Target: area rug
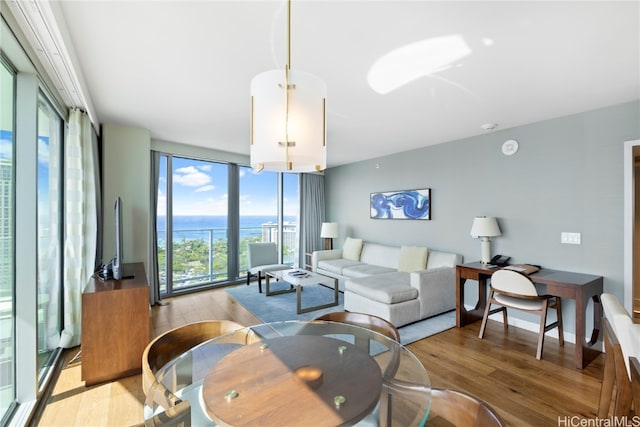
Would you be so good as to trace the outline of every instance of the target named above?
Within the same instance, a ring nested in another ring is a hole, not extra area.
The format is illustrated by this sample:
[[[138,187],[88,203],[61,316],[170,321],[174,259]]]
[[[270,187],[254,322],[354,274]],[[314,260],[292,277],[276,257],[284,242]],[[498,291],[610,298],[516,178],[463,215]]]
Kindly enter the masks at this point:
[[[265,285],[263,281],[263,293],[259,293],[257,283],[253,282],[250,286],[242,285],[231,288],[226,288],[226,292],[244,307],[265,323],[289,320],[312,320],[325,313],[344,310],[343,294],[339,293],[339,305],[298,315],[296,313],[296,292],[282,294],[266,297],[264,293]],[[455,326],[455,310],[404,326],[399,328],[401,343],[405,345],[451,328]],[[302,296],[302,308],[319,305],[333,301],[333,290],[319,285],[305,286]],[[283,283],[272,284],[272,290],[282,289]]]

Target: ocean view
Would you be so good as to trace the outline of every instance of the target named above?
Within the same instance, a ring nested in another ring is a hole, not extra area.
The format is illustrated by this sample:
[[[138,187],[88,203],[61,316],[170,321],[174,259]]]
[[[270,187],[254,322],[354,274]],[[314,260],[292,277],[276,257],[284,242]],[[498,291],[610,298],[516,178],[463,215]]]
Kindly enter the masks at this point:
[[[173,216],[173,228],[174,238],[191,240],[194,239],[208,239],[208,234],[211,230],[214,240],[226,238],[227,224],[227,216]],[[263,224],[277,224],[277,216],[240,216],[240,238],[256,235],[261,235]],[[159,240],[164,240],[164,235],[166,228],[166,216],[159,216],[157,221],[158,227]],[[283,218],[285,222],[295,222],[297,217],[291,216],[286,216]]]

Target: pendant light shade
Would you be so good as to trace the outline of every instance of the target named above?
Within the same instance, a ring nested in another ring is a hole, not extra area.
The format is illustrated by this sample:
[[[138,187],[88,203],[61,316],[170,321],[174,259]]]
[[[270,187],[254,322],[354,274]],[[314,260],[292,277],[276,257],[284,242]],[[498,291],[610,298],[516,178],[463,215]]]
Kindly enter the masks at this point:
[[[304,172],[323,171],[326,167],[326,86],[323,81],[311,74],[301,71],[291,69],[290,50],[291,0],[287,1],[287,63],[285,69],[267,71],[255,76],[251,81],[251,128],[250,161],[253,169],[259,171],[264,170],[282,172]]]
[[[326,131],[325,112],[326,86],[323,81],[310,73],[294,70],[289,70],[289,91],[286,90],[286,70],[271,70],[260,74],[251,79],[252,121],[250,155],[252,168],[259,170],[301,172],[318,171],[326,169],[326,146],[325,139]]]

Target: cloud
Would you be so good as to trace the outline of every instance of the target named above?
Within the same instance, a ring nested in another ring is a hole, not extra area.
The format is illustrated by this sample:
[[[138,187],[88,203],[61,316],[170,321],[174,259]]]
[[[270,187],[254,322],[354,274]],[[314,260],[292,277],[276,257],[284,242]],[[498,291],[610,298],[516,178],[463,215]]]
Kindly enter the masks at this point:
[[[213,191],[216,187],[213,185],[206,185],[202,187],[196,189],[195,192],[202,192]]]
[[[48,141],[41,138],[38,138],[38,162],[41,164],[49,164],[50,154]]]
[[[184,186],[191,187],[201,187],[207,185],[211,182],[211,177],[196,168],[197,167],[189,166],[188,167],[178,168],[175,172],[173,177],[173,181]]]
[[[0,158],[7,159],[12,159],[13,157],[13,144],[11,140],[5,139],[0,139]]]

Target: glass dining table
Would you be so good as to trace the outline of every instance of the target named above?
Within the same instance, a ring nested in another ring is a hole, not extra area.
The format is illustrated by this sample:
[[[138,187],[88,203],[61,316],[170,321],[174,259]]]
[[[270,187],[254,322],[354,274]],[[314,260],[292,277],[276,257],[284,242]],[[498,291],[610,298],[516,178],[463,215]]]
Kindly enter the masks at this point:
[[[336,426],[340,425],[419,426],[426,424],[431,404],[431,391],[428,373],[416,356],[404,346],[382,334],[358,326],[326,321],[285,321],[250,326],[209,340],[189,349],[156,372],[156,380],[148,391],[144,407],[145,426],[169,425],[198,426]]]

